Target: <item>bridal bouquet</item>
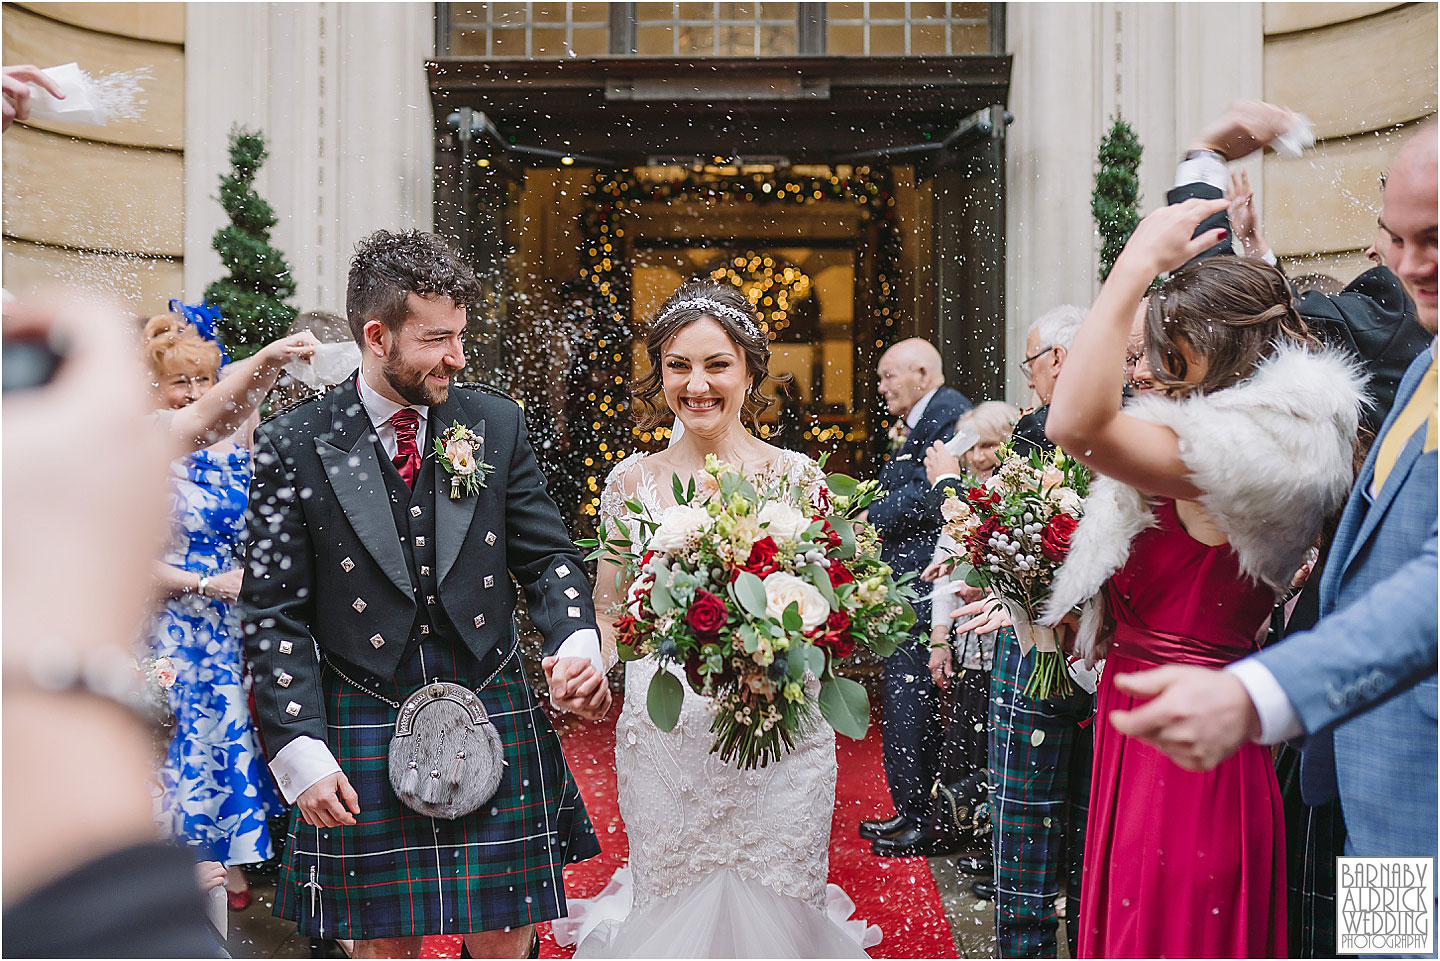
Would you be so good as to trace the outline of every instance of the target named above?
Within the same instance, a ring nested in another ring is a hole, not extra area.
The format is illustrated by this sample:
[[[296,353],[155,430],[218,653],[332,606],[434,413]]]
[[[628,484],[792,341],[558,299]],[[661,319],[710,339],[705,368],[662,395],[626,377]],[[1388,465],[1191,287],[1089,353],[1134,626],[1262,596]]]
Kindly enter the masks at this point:
[[[1022,655],[1036,649],[1034,668],[1023,693],[1037,700],[1072,692],[1070,675],[1057,643],[1055,630],[1034,623],[1048,598],[1054,574],[1069,554],[1071,537],[1076,529],[1091,477],[1089,470],[1062,451],[1025,456],[1009,447],[1001,450],[998,468],[985,483],[969,483],[963,493],[953,489],[943,502],[944,529],[960,547],[959,559],[971,567],[966,582],[999,596],[1009,611]]]
[[[870,721],[868,698],[862,685],[834,671],[861,643],[881,656],[891,653],[916,619],[903,583],[879,557],[879,540],[872,526],[850,519],[877,498],[877,484],[835,474],[804,479],[749,480],[711,455],[703,472],[686,485],[674,479],[675,505],[654,516],[636,500],[627,501],[634,533],[621,523],[580,544],[620,565],[633,580],[616,627],[622,660],[650,657],[681,667],[693,691],[713,698],[713,752],[745,769],[765,765],[790,749],[818,711],[839,733],[862,739]],[[675,673],[657,670],[647,693],[648,714],[663,731],[675,729],[685,693]],[[806,688],[807,670],[819,681],[818,696]]]

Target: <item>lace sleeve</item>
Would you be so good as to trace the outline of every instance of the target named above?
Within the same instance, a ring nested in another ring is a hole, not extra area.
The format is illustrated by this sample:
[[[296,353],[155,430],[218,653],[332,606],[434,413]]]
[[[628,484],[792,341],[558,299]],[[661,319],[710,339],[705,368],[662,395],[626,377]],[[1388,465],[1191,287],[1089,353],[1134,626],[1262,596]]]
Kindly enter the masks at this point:
[[[788,451],[783,455],[782,465],[789,482],[798,485],[815,506],[828,505],[829,501],[825,474],[818,464],[808,456],[800,452]]]
[[[628,512],[625,504],[629,491],[631,476],[643,453],[637,452],[624,459],[613,468],[607,478],[601,494],[599,505],[600,524],[608,531],[612,529],[612,522],[617,521],[625,523],[624,515]]]

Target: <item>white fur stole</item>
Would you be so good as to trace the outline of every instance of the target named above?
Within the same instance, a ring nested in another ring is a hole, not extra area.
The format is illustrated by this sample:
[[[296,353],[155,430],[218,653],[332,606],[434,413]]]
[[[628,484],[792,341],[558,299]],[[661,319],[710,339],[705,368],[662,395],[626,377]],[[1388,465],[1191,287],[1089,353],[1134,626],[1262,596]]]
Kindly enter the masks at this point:
[[[1226,535],[1245,575],[1283,593],[1326,519],[1343,504],[1353,481],[1353,447],[1361,406],[1367,403],[1364,372],[1344,354],[1286,345],[1264,361],[1250,378],[1231,388],[1176,400],[1159,393],[1134,398],[1124,409],[1128,415],[1169,426],[1178,435],[1181,455],[1195,485],[1205,492],[1198,501]],[[1156,524],[1150,496],[1108,477],[1095,478],[1067,559],[1057,573],[1040,623],[1053,625],[1075,606],[1083,604],[1077,647],[1091,666],[1104,654],[1098,642],[1103,613],[1099,589],[1126,562],[1135,535]]]

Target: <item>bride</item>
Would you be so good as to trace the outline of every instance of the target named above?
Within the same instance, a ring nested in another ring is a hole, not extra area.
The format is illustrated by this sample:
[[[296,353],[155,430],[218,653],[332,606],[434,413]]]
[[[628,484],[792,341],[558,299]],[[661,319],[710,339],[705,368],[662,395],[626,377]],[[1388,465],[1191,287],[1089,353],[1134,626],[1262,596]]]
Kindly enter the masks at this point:
[[[569,917],[554,922],[554,936],[563,946],[579,942],[577,957],[861,957],[880,937],[879,928],[847,919],[855,906],[836,885],[827,885],[829,843],[837,774],[834,731],[822,720],[786,754],[762,769],[743,771],[713,755],[709,701],[686,686],[680,720],[673,732],[663,733],[647,715],[646,692],[658,662],[648,658],[627,663],[624,706],[616,725],[616,760],[620,808],[630,842],[630,861],[596,898],[569,902]],[[673,504],[673,478],[686,482],[700,473],[709,453],[754,479],[790,478],[808,487],[824,480],[816,464],[802,454],[776,448],[758,439],[742,425],[774,402],[762,392],[768,373],[769,345],[744,294],[731,285],[694,280],[682,286],[661,306],[645,344],[651,368],[635,387],[635,399],[648,410],[647,427],[661,420],[660,396],[684,429],[680,439],[661,453],[632,455],[611,471],[601,498],[603,524],[629,523],[626,501],[637,502],[654,516]],[[613,624],[628,585],[615,565],[601,560],[594,593],[607,666],[617,657]]]

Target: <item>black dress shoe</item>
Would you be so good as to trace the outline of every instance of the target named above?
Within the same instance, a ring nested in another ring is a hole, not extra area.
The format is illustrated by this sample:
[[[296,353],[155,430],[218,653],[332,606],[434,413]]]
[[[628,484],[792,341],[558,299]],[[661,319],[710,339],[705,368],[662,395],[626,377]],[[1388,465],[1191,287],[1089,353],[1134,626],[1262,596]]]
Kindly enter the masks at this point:
[[[978,878],[970,885],[970,890],[973,895],[979,899],[985,901],[994,901],[996,894],[996,885],[992,880],[985,878]]]
[[[889,819],[883,820],[868,820],[860,822],[858,834],[862,839],[873,840],[894,835],[913,823],[903,815],[898,815]]]
[[[994,862],[991,856],[963,855],[955,859],[955,864],[958,870],[966,874],[987,877],[994,877]]]
[[[921,826],[913,824],[893,836],[872,840],[872,854],[881,857],[901,857],[954,855],[964,847],[959,841],[945,841],[929,837]]]

